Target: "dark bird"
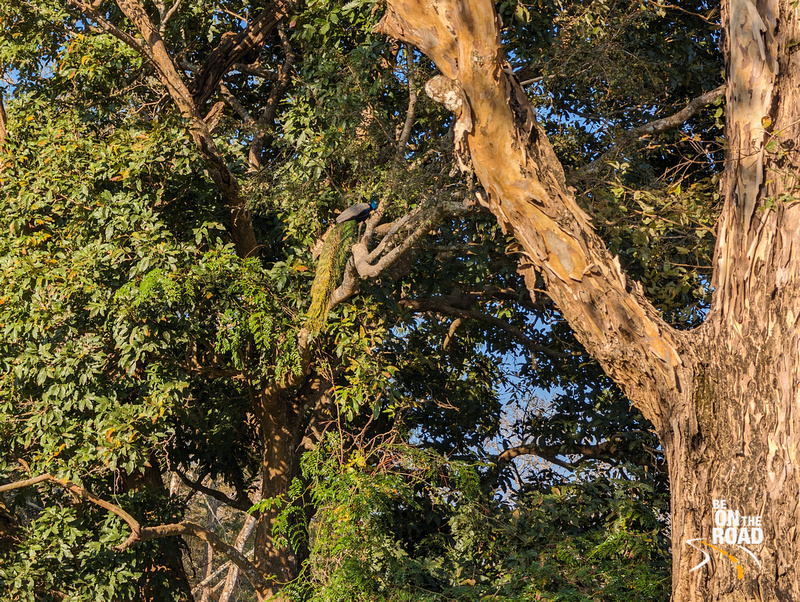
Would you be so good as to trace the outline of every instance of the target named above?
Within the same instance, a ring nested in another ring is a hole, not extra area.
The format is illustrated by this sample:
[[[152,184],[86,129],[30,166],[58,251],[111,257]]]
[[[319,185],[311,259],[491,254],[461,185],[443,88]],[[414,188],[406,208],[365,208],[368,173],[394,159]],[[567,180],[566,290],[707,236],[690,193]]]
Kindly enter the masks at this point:
[[[342,211],[336,218],[336,224],[327,235],[320,254],[315,275],[310,294],[311,300],[307,314],[307,326],[312,333],[321,331],[327,320],[330,299],[342,276],[346,265],[350,257],[352,245],[357,237],[358,225],[366,220],[372,211],[378,207],[378,200],[373,198],[371,203],[358,203]]]
[[[358,223],[364,222],[372,211],[376,209],[378,205],[378,200],[373,197],[371,203],[358,203],[342,211],[336,218],[336,223],[340,224],[350,221]]]

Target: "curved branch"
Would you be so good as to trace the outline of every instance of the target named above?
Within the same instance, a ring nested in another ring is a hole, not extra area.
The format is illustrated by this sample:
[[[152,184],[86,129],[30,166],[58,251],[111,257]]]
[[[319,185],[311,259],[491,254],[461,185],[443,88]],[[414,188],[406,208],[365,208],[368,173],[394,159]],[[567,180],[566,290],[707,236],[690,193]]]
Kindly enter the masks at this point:
[[[0,492],[27,487],[42,482],[52,482],[62,487],[74,495],[91,502],[118,516],[129,525],[132,531],[138,532],[141,528],[138,522],[128,513],[119,507],[93,495],[87,490],[69,481],[62,479],[51,473],[46,473],[21,481],[14,482],[0,486]]]
[[[623,140],[628,140],[663,132],[680,126],[705,107],[724,95],[728,85],[724,84],[706,93],[689,102],[684,108],[674,114],[636,127],[620,135]],[[584,175],[596,173],[602,166],[619,148],[619,143],[615,143],[598,158],[576,170],[571,175],[571,179]]]
[[[616,443],[612,440],[606,441],[592,445],[579,444],[569,445],[549,445],[545,446],[534,444],[525,444],[506,449],[495,458],[494,462],[499,468],[520,456],[527,455],[534,455],[564,468],[572,469],[576,467],[577,462],[568,462],[558,459],[558,456],[565,456],[578,455],[582,457],[579,461],[588,459],[605,461],[616,460],[626,460],[638,464],[642,464],[641,459],[633,457]],[[655,464],[654,469],[659,472],[665,472],[667,468]]]
[[[512,232],[524,251],[518,268],[530,290],[535,288],[538,274],[545,280],[548,292],[574,331],[577,338],[662,434],[668,431],[670,414],[680,405],[689,403],[688,394],[693,376],[694,352],[687,335],[670,327],[647,300],[640,284],[631,281],[594,231],[588,217],[575,200],[574,192],[566,184],[563,170],[523,90],[504,57],[499,18],[492,0],[388,0],[387,10],[375,30],[415,45],[433,60],[442,73],[426,84],[426,91],[456,111],[456,150],[464,156],[459,165],[471,165],[488,196],[483,203],[495,216],[505,232]]]
[[[138,543],[159,538],[184,535],[191,535],[207,543],[216,551],[224,555],[243,572],[256,590],[261,591],[269,590],[271,586],[263,575],[258,571],[253,563],[237,548],[223,541],[217,534],[189,521],[150,527],[143,527],[137,532],[133,531],[124,543],[114,548],[115,552],[120,552]]]
[[[184,473],[176,468],[173,468],[174,471],[185,485],[191,489],[205,494],[216,499],[229,506],[247,513],[253,504],[249,498],[243,497],[231,498],[218,490],[205,486],[199,481],[193,481]]]
[[[223,554],[233,562],[248,578],[256,590],[260,592],[269,591],[271,587],[267,580],[246,557],[241,551],[225,542],[215,533],[188,521],[151,527],[142,527],[140,523],[123,509],[94,495],[84,488],[58,477],[51,473],[46,473],[36,477],[0,486],[0,492],[21,488],[45,481],[53,482],[76,496],[86,500],[120,517],[131,530],[130,536],[121,544],[112,548],[115,552],[122,552],[137,543],[159,538],[180,535],[191,535],[208,543],[214,550]]]

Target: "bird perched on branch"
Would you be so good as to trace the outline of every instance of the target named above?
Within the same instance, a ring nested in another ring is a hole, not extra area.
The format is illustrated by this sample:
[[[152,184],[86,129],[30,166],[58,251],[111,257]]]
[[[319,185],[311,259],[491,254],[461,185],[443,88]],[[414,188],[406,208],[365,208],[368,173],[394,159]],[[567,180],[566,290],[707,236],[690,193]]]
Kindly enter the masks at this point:
[[[326,238],[320,253],[314,281],[311,290],[311,301],[307,314],[307,326],[311,332],[319,332],[327,321],[328,307],[331,296],[339,282],[350,255],[350,251],[357,232],[357,224],[364,222],[378,205],[378,200],[373,198],[371,203],[358,203],[342,211],[336,218],[336,224]]]
[[[342,211],[336,218],[336,223],[341,224],[350,221],[360,223],[365,221],[373,210],[377,208],[378,202],[374,197],[370,203],[358,203]]]

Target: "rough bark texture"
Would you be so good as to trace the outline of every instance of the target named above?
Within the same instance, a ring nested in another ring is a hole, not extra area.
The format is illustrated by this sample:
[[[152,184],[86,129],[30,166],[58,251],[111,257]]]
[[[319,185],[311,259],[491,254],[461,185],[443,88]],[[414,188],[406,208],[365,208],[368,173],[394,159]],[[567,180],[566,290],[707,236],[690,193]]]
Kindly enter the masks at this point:
[[[609,255],[564,182],[563,171],[520,86],[504,59],[497,16],[491,0],[390,0],[378,30],[418,47],[434,61],[442,74],[427,84],[426,92],[456,114],[456,145],[463,153],[462,166],[473,168],[488,196],[485,203],[505,229],[515,235],[526,253],[519,269],[533,289],[535,271],[542,275],[553,298],[581,341],[656,428],[668,460],[672,493],[673,601],[800,600],[798,525],[800,521],[800,474],[792,468],[798,459],[800,374],[797,323],[800,312],[798,250],[800,246],[800,209],[793,198],[798,161],[794,147],[800,128],[797,53],[790,50],[800,37],[790,0],[725,0],[723,5],[728,65],[728,158],[723,190],[726,199],[716,251],[714,304],[706,324],[692,333],[680,333],[666,325],[643,295],[642,289],[622,272],[617,259]]]

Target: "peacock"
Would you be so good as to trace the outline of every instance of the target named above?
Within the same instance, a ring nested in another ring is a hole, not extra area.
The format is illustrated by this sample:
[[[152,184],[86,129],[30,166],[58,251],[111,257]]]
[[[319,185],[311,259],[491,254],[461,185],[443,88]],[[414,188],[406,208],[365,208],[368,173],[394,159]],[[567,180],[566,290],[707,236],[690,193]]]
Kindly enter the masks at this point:
[[[358,203],[342,211],[336,218],[336,224],[326,238],[319,256],[315,277],[311,290],[311,301],[307,314],[307,327],[312,332],[319,332],[323,327],[327,319],[328,307],[332,293],[338,285],[350,255],[350,251],[358,230],[358,225],[366,220],[372,211],[378,207],[378,200],[373,198],[371,203]]]

